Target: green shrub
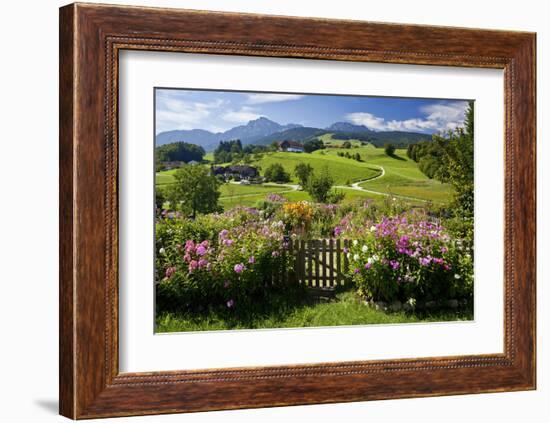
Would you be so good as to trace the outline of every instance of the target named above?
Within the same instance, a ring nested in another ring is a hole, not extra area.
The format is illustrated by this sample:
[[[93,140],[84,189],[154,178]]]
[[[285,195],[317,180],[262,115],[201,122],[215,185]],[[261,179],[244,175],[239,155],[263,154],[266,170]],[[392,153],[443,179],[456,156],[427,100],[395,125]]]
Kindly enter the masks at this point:
[[[350,261],[350,276],[354,281],[360,294],[375,301],[412,301],[440,301],[459,298],[471,298],[473,289],[473,260],[463,241],[452,238],[446,229],[440,225],[423,219],[415,220],[414,216],[403,215],[393,218],[384,218],[377,224],[373,225],[354,240],[347,253]]]
[[[187,219],[167,218],[157,222],[157,303],[160,309],[183,310],[195,311],[212,307],[216,308],[239,309],[245,308],[262,296],[266,295],[274,285],[273,280],[283,282],[277,276],[289,272],[292,267],[292,257],[285,252],[289,244],[284,240],[283,225],[261,219],[256,209],[240,209],[208,219],[204,218],[193,221]]]
[[[283,166],[279,163],[274,163],[269,166],[265,169],[264,176],[267,182],[272,182],[281,183],[285,183],[290,181],[290,175],[284,170]]]

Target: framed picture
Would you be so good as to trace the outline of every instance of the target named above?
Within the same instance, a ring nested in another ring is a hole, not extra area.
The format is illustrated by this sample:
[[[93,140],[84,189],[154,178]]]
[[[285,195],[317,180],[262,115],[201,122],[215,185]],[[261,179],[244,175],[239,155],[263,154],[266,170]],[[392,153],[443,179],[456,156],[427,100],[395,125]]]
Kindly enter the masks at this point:
[[[535,37],[533,33],[84,4],[71,4],[60,9],[60,414],[75,419],[535,389]]]

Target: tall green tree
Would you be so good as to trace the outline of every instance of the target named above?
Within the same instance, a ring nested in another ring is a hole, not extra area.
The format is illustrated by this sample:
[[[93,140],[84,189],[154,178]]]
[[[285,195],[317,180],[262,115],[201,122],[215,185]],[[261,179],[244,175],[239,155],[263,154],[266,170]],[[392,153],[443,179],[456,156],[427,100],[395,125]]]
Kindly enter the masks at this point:
[[[197,213],[210,213],[220,211],[221,209],[218,203],[220,195],[219,187],[221,183],[210,171],[206,166],[196,165],[186,165],[176,170],[174,177],[176,181],[170,188],[168,196],[172,208],[178,209],[183,213],[195,219]]]
[[[470,101],[465,114],[464,128],[458,128],[450,134],[440,159],[440,165],[434,177],[443,182],[449,183],[453,186],[455,193],[455,204],[464,217],[473,216],[474,206],[474,103]]]
[[[391,156],[393,156],[395,153],[395,149],[396,149],[394,145],[390,143],[386,143],[384,146],[384,148],[386,155]]]
[[[308,180],[310,176],[313,172],[313,168],[310,164],[301,162],[295,166],[295,170],[294,172],[299,181],[303,189],[307,184]]]
[[[272,182],[281,183],[285,183],[290,181],[290,175],[285,171],[283,166],[279,163],[273,163],[267,167],[264,173],[264,176],[267,181]]]
[[[186,162],[195,161],[199,162],[202,161],[206,151],[201,147],[194,144],[183,142],[175,142],[155,147],[155,156],[157,167],[158,169],[162,168],[162,163],[170,161],[181,161]]]
[[[325,166],[318,175],[314,173],[311,174],[308,179],[304,190],[317,202],[322,203],[336,203],[342,200],[345,195],[343,192],[333,192],[332,190],[334,183],[334,179],[330,174],[328,166]]]
[[[464,126],[442,135],[434,134],[431,142],[421,142],[414,145],[410,150],[409,157],[418,162],[419,169],[429,177],[451,185],[454,191],[453,207],[456,215],[465,218],[473,217],[474,207],[474,103],[470,102],[465,112]]]

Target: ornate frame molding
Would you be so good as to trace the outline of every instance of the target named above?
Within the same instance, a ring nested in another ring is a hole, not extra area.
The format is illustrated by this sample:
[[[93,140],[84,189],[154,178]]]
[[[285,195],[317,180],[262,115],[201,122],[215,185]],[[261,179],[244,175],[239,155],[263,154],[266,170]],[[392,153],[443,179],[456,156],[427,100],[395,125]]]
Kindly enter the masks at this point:
[[[535,35],[528,33],[388,24],[208,12],[80,4],[73,4],[60,9],[60,413],[70,418],[84,418],[347,401],[535,389]],[[503,354],[282,366],[143,373],[118,373],[118,56],[119,50],[137,50],[305,58],[332,60],[499,68],[505,72],[505,261],[505,336]],[[198,33],[206,35],[197,40],[191,36]],[[299,40],[294,44],[284,44],[287,39]]]

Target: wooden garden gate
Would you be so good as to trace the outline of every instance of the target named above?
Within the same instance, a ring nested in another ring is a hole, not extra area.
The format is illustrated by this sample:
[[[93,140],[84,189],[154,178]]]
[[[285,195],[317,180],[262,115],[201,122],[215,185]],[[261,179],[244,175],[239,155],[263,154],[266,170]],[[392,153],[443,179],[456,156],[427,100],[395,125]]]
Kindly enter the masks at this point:
[[[316,240],[301,240],[290,242],[289,247],[289,252],[294,255],[294,277],[297,282],[311,287],[330,288],[340,285],[344,285],[347,280],[347,274],[349,267],[349,260],[344,252],[349,246],[349,240],[333,239],[320,239]]]

